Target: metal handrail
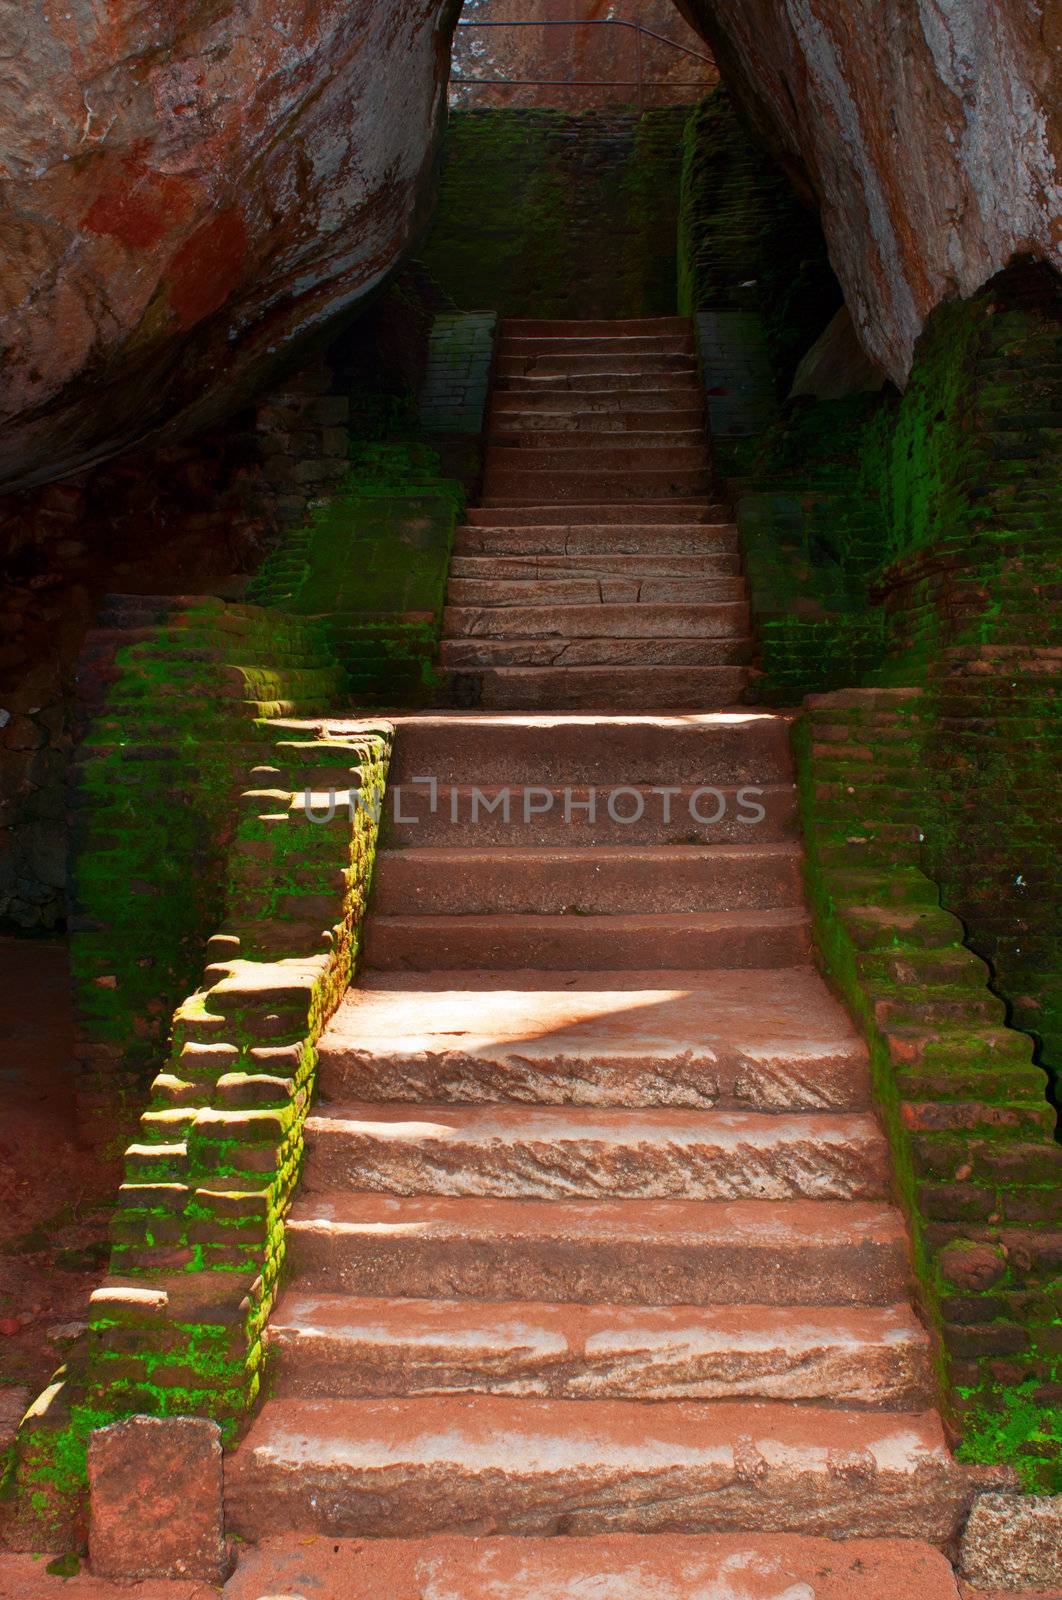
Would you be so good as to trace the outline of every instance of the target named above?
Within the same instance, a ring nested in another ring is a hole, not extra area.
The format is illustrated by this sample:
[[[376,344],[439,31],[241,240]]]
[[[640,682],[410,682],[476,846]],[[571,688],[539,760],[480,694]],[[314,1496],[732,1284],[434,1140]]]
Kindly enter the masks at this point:
[[[485,78],[452,77],[451,83],[462,86],[485,85],[523,87],[611,87],[636,89],[639,110],[644,109],[644,94],[645,88],[643,39],[647,38],[665,45],[693,59],[715,66],[713,57],[685,46],[640,24],[623,19],[540,19],[479,21],[475,20],[459,20],[457,27],[475,29],[537,27],[617,27],[633,30],[636,40],[637,77],[633,80],[610,79],[606,80]],[[678,88],[701,88],[701,83],[685,83],[672,81],[664,86]]]

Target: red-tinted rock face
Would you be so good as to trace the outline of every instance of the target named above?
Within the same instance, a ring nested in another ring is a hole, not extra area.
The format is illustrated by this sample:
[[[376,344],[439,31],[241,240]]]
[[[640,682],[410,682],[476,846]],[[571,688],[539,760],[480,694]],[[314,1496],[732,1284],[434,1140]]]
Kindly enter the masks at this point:
[[[62,476],[159,428],[202,424],[254,390],[297,342],[365,295],[394,263],[413,230],[441,115],[455,0],[114,0],[71,0],[49,7],[0,2],[0,488]]]
[[[679,6],[713,44],[724,78],[787,165],[805,176],[820,203],[832,260],[865,347],[901,383],[910,367],[913,345],[930,310],[944,298],[971,293],[1021,252],[1029,251],[1061,268],[1062,154],[1062,11],[1044,0],[894,0],[884,7],[880,0],[678,0]]]

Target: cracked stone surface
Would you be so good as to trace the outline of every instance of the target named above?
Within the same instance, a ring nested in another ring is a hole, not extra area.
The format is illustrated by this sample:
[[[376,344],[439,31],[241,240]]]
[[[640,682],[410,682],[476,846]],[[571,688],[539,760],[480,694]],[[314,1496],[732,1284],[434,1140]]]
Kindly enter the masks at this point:
[[[162,427],[203,425],[262,386],[295,344],[368,292],[398,259],[415,225],[440,126],[454,0],[323,0],[307,6],[287,0],[186,0],[165,6],[101,6],[94,0],[71,0],[57,8],[0,0],[4,66],[0,94],[0,487],[45,481],[107,456]]]
[[[1062,202],[1062,15],[1057,6],[980,0],[829,0],[678,0],[679,7],[711,43],[729,87],[789,170],[799,175],[820,206],[831,257],[863,345],[896,382],[904,382],[924,320],[941,299],[970,294],[1025,250],[1062,268],[1058,218]]]

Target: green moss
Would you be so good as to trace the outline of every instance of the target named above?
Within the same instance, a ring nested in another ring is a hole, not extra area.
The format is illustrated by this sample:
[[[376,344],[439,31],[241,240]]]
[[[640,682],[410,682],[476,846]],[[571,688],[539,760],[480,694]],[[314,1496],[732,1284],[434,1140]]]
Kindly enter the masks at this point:
[[[461,110],[450,112],[436,223],[423,251],[424,263],[445,293],[464,310],[493,309],[508,317],[629,317],[674,314],[676,301],[676,219],[683,107],[637,114],[620,111],[574,113],[546,110]]]
[[[691,113],[684,132],[678,238],[678,308],[684,316],[711,309],[756,311],[761,316],[780,394],[785,394],[800,359],[841,304],[840,290],[831,269],[817,216],[801,204],[789,179],[768,154],[759,148],[739,121],[726,89],[720,85]]]

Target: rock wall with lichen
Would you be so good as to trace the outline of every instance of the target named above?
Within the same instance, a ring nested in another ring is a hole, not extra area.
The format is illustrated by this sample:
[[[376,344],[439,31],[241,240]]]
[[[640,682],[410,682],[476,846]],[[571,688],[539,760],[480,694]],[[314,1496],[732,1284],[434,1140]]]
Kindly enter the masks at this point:
[[[945,299],[969,296],[1023,252],[1062,268],[1057,222],[1062,203],[1062,22],[1054,5],[1009,5],[1006,0],[899,0],[884,8],[873,0],[678,0],[679,7],[711,44],[726,84],[750,122],[818,207],[833,263],[864,346],[897,383],[905,382],[925,319]]]
[[[161,430],[197,430],[252,398],[307,344],[378,285],[402,255],[423,217],[443,114],[456,0],[331,0],[308,6],[265,0],[181,0],[173,5],[117,7],[75,0],[56,10],[2,0],[0,22],[6,60],[0,99],[0,485],[15,487],[63,477]]]

